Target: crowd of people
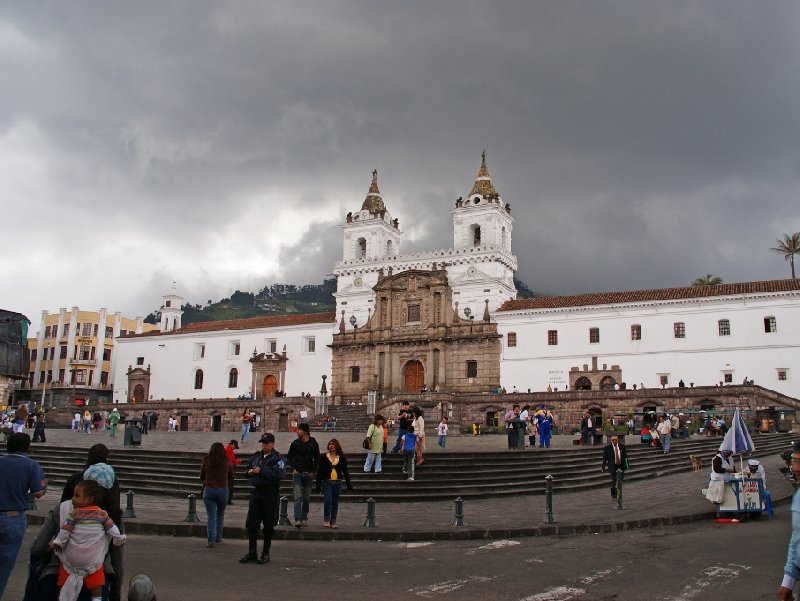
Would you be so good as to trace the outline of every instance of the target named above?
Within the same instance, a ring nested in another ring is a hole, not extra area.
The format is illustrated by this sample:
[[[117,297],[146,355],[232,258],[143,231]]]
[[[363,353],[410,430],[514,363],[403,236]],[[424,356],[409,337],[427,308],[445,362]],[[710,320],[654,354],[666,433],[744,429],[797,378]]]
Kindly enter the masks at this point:
[[[523,449],[527,446],[536,448],[536,439],[538,435],[540,448],[550,448],[552,431],[556,423],[555,417],[551,411],[542,405],[534,409],[529,404],[521,408],[519,404],[514,404],[511,409],[504,416],[508,446],[509,450]]]

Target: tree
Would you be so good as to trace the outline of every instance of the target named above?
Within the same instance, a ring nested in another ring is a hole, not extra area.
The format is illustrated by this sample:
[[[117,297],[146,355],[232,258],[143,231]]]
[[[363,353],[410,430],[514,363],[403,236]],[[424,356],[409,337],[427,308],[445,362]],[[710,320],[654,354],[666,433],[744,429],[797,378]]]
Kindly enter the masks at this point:
[[[792,279],[796,279],[795,271],[794,258],[795,254],[800,254],[800,232],[792,234],[783,234],[783,239],[776,239],[777,245],[778,246],[769,248],[772,251],[784,255],[785,260],[790,263],[791,275]]]
[[[705,286],[718,285],[723,283],[723,279],[721,277],[713,275],[709,273],[694,280],[692,284],[694,286]]]

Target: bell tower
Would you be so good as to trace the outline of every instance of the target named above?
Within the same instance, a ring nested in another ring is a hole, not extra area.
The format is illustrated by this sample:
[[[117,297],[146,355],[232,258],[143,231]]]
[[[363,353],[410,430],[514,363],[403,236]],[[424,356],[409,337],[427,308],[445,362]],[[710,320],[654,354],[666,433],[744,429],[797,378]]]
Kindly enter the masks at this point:
[[[480,167],[471,190],[467,196],[457,199],[453,211],[453,247],[457,258],[447,268],[450,281],[454,291],[453,300],[459,302],[460,317],[475,318],[496,310],[504,301],[516,298],[516,290],[513,279],[518,263],[512,252],[511,242],[514,220],[511,214],[510,204],[506,204],[494,187],[487,165],[486,154],[484,150]]]
[[[173,282],[171,289],[163,296],[164,302],[160,309],[161,317],[159,324],[159,331],[166,332],[176,330],[181,328],[181,317],[183,312],[181,308],[184,299],[178,295],[175,282]]]
[[[355,327],[363,326],[374,309],[374,295],[373,287],[377,284],[380,270],[388,270],[400,252],[402,232],[399,228],[399,220],[392,217],[386,207],[378,187],[377,170],[373,170],[370,187],[359,211],[347,213],[345,224],[341,225],[343,232],[343,249],[342,260],[337,263],[333,271],[337,278],[337,291],[334,296],[337,300],[337,317],[344,312],[347,323],[355,323]]]

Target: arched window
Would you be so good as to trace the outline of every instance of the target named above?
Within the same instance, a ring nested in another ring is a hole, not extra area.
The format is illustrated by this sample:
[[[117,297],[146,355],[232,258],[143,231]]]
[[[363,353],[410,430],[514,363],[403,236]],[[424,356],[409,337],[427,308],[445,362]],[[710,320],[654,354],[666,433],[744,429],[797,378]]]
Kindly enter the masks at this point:
[[[481,227],[478,225],[474,225],[471,227],[472,237],[472,246],[479,246],[481,243]]]
[[[195,371],[194,389],[198,390],[203,388],[203,373],[202,369],[199,369]]]
[[[238,372],[237,368],[231,368],[229,373],[228,386],[230,388],[236,388],[238,384]]]
[[[365,238],[359,238],[357,241],[356,258],[365,258],[367,249],[367,242]]]

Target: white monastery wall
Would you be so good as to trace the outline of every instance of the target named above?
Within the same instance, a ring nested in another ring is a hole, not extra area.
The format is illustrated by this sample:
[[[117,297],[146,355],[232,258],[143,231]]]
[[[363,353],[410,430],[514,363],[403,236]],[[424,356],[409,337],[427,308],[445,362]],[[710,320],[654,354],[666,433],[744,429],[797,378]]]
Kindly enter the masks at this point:
[[[724,381],[727,373],[732,383],[741,384],[745,378],[763,386],[794,397],[800,396],[800,293],[776,297],[721,298],[659,303],[647,306],[617,305],[500,313],[494,315],[503,338],[501,362],[501,383],[506,389],[543,390],[549,385],[562,389],[569,381],[569,368],[591,365],[591,357],[598,357],[598,366],[616,364],[622,368],[622,379],[629,386],[643,384],[648,388],[659,387],[662,374],[668,377],[668,387],[677,386],[680,379],[687,385],[712,385]],[[720,335],[720,320],[729,319],[731,335]],[[675,338],[675,322],[685,323],[685,338]],[[776,332],[765,332],[765,318],[775,317]],[[631,327],[635,324],[641,325],[641,340],[632,340]],[[558,331],[558,345],[547,344],[549,330]],[[599,328],[600,341],[589,343],[590,328]],[[508,347],[509,332],[516,332],[517,347]],[[786,379],[779,379],[779,372],[784,372]]]
[[[282,353],[285,346],[287,356],[286,379],[278,385],[288,396],[296,396],[303,392],[318,393],[322,382],[321,375],[326,375],[330,386],[332,358],[330,347],[334,324],[316,324],[247,330],[226,330],[150,336],[118,339],[116,349],[114,402],[126,403],[127,369],[137,367],[137,361],[141,357],[141,367],[151,366],[150,396],[155,399],[227,398],[247,394],[252,388],[252,371],[250,361],[254,348],[258,352],[269,352],[274,340],[276,352]],[[238,369],[238,385],[234,388],[228,388],[230,368]],[[196,369],[203,369],[203,389],[194,389]],[[314,352],[309,351],[309,339],[314,339]],[[239,343],[239,355],[234,355],[235,343]],[[205,345],[201,358],[200,345]]]

